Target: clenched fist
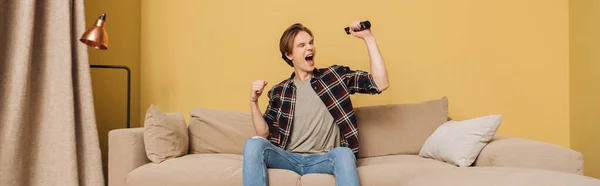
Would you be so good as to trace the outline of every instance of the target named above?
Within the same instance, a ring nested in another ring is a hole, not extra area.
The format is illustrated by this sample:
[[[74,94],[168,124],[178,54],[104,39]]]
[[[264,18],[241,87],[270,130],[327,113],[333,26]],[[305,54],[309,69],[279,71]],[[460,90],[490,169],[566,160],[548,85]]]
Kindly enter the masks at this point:
[[[258,99],[262,93],[264,89],[264,88],[268,83],[265,81],[261,80],[257,80],[257,81],[252,82],[251,92],[250,101],[253,102],[257,102]]]
[[[360,23],[361,22],[366,21],[364,20],[356,20],[354,21],[353,21],[350,27],[349,32],[354,36],[361,39],[364,39],[368,37],[372,37],[373,35],[370,29],[368,29],[360,31],[355,31],[353,30],[358,30],[361,28]]]

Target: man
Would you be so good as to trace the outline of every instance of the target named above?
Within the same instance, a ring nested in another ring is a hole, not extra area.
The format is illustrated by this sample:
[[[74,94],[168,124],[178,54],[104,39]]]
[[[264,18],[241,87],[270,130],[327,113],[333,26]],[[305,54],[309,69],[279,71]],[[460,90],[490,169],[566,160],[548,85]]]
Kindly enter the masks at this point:
[[[269,103],[263,116],[260,110],[257,101],[267,82],[260,80],[252,83],[250,102],[253,123],[257,136],[248,139],[245,144],[243,154],[243,182],[245,186],[263,186],[268,184],[267,168],[282,169],[290,170],[302,175],[313,173],[330,174],[334,175],[337,185],[350,186],[360,185],[355,163],[359,148],[358,130],[350,95],[355,93],[378,94],[389,87],[385,65],[371,30],[355,31],[360,29],[360,21],[354,21],[349,28],[352,35],[363,40],[367,46],[370,59],[370,73],[358,70],[352,70],[348,67],[336,65],[320,69],[315,68],[315,51],[312,32],[301,24],[295,24],[286,29],[280,40],[280,50],[282,57],[294,70],[291,77],[274,86],[268,93]]]

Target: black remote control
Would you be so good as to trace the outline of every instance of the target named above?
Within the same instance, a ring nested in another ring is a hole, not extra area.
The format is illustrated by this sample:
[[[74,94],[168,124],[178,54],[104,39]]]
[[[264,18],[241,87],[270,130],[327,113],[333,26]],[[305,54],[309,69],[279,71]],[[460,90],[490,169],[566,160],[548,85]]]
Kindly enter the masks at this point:
[[[371,25],[371,23],[367,20],[368,21],[360,22],[360,26],[361,26],[360,30],[354,30],[356,33],[356,31],[360,31],[368,29],[370,29]],[[349,29],[351,28],[347,27],[345,28],[344,29],[347,35],[349,35],[350,34]]]

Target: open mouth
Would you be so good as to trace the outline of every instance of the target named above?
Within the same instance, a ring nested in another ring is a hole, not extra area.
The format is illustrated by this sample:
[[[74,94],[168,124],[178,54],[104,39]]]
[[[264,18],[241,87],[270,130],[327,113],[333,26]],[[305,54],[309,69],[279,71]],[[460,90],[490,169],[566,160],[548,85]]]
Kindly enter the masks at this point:
[[[313,60],[314,55],[312,54],[310,54],[304,58],[306,59],[304,60],[312,62]]]

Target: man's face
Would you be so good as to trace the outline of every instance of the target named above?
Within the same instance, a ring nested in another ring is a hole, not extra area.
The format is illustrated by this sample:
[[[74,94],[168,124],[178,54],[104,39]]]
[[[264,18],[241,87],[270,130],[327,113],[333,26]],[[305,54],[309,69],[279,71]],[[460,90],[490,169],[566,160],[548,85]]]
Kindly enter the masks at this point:
[[[314,69],[314,57],[315,51],[313,43],[313,39],[306,31],[301,31],[295,37],[291,55],[287,55],[288,59],[291,59],[294,65],[294,67],[307,72],[312,72]]]

